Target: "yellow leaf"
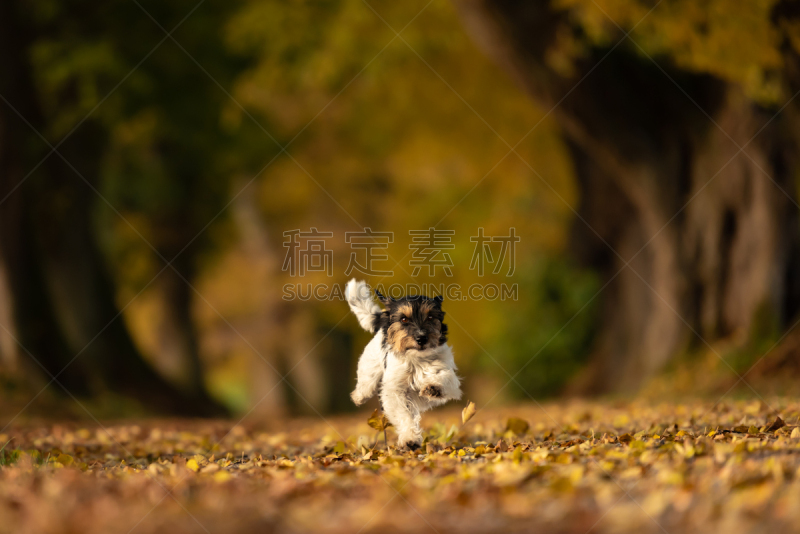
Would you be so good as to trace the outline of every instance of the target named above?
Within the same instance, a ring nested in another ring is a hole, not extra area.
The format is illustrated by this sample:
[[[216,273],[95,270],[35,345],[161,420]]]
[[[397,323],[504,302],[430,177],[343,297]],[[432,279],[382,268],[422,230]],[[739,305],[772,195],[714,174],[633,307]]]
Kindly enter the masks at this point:
[[[74,461],[72,457],[66,454],[59,454],[56,459],[56,461],[66,467],[71,465]]]
[[[214,481],[219,482],[224,482],[232,478],[232,475],[227,471],[222,470],[224,471],[219,471],[214,474],[213,477]]]
[[[462,411],[462,424],[466,424],[476,413],[476,408],[475,403],[470,401],[467,405]]]
[[[387,417],[379,409],[375,409],[371,415],[367,422],[369,426],[379,431],[384,430],[393,425],[389,421]]]
[[[572,456],[567,453],[561,453],[555,458],[555,462],[559,464],[570,464],[572,461]],[[522,459],[522,453],[520,448],[515,449],[513,457],[514,457],[515,461],[519,450],[519,458]]]
[[[186,467],[191,470],[195,472],[197,472],[198,471],[200,467],[198,463],[194,458],[190,459],[186,462]]]
[[[528,422],[522,419],[514,417],[510,417],[507,422],[506,430],[518,435],[525,434],[529,428]]]
[[[574,486],[570,479],[565,477],[561,477],[551,482],[551,488],[555,491],[560,493],[563,492],[570,492],[574,490]]]
[[[800,427],[795,427],[792,431],[790,435],[791,438],[800,438]]]
[[[672,485],[682,485],[684,481],[684,477],[680,472],[672,470],[661,470],[657,475],[657,479],[661,482],[665,484]]]

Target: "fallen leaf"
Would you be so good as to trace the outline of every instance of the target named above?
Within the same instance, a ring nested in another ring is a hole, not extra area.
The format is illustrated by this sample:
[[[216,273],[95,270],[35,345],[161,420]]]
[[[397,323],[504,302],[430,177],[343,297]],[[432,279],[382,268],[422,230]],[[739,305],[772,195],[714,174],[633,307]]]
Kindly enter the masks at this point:
[[[217,471],[213,476],[214,481],[219,482],[224,482],[232,478],[232,475],[227,471]]]
[[[510,417],[507,421],[506,428],[507,431],[510,431],[517,435],[522,435],[526,433],[529,428],[529,423],[522,419],[514,417]]]
[[[380,431],[384,430],[389,427],[393,426],[384,413],[378,409],[375,409],[371,415],[367,422],[369,426],[375,429]]]
[[[773,432],[787,425],[779,416],[763,430],[766,432]]]
[[[470,401],[467,405],[462,411],[462,424],[466,424],[476,413],[476,408],[475,403]]]

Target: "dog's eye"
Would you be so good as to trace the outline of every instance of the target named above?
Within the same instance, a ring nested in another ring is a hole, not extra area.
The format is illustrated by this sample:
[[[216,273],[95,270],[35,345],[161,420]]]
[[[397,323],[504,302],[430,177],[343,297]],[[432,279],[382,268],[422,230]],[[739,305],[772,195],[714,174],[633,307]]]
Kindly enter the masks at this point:
[[[426,320],[431,321],[435,318],[431,315],[428,315]]]
[[[408,318],[404,317],[401,317],[400,321],[402,322],[400,323],[407,324],[408,322]]]

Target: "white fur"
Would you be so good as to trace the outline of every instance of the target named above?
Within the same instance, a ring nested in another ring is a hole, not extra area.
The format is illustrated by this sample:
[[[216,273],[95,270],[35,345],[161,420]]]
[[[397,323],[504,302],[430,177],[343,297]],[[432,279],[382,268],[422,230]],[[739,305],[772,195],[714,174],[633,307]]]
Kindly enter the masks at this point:
[[[387,417],[397,430],[399,446],[420,445],[422,441],[420,422],[422,413],[447,401],[461,399],[460,383],[451,347],[447,344],[421,351],[410,349],[401,354],[396,353],[383,343],[383,332],[379,330],[365,348],[358,362],[358,382],[350,396],[356,405],[361,405],[380,389],[381,404]],[[352,280],[348,283],[345,295],[363,327],[367,328],[356,310],[369,309],[363,299],[357,300],[355,306],[350,297],[352,289],[366,284]],[[441,389],[442,397],[433,398],[420,394],[429,386],[436,386]],[[369,318],[371,329],[371,314]]]
[[[366,330],[371,333],[373,332],[373,314],[382,312],[380,307],[373,301],[371,291],[368,285],[363,281],[356,281],[354,278],[349,281],[345,287],[345,298],[349,305],[351,310],[356,316],[361,326]]]

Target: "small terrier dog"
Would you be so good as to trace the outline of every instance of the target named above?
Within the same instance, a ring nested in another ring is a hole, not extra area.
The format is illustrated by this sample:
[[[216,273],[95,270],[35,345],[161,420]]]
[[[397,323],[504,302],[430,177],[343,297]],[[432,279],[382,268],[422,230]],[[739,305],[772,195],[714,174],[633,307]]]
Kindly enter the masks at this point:
[[[373,300],[369,286],[363,281],[351,279],[345,287],[345,298],[363,328],[374,335],[359,359],[357,384],[350,396],[356,405],[361,405],[380,389],[381,405],[388,419],[397,429],[399,446],[405,446],[414,451],[423,443],[420,422],[422,413],[451,399],[456,400],[461,398],[460,382],[452,351],[447,342],[447,327],[443,322],[442,297],[408,296],[396,300],[382,295],[376,290],[376,295],[385,308],[381,309]]]

